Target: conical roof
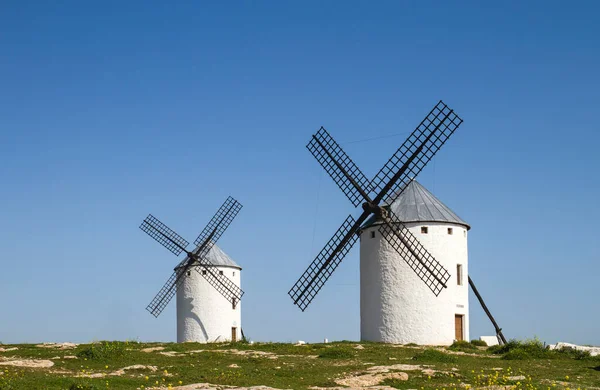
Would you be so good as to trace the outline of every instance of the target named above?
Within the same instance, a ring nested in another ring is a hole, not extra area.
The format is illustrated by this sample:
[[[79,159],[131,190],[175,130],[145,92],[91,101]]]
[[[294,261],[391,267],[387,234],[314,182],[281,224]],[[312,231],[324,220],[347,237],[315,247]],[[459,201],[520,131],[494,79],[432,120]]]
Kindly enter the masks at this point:
[[[233,260],[219,247],[215,244],[211,249],[206,256],[206,262],[211,264],[215,266],[219,266],[234,267],[239,269],[243,269]]]
[[[442,222],[462,225],[469,229],[469,224],[462,219],[455,213],[418,182],[414,178],[391,204],[386,203],[382,206],[392,210],[399,220],[406,223],[411,222]],[[363,225],[363,229],[376,223],[374,216],[371,216]],[[394,199],[395,195],[389,198]]]
[[[235,268],[242,268],[233,260],[219,247],[215,244],[208,253],[206,257],[213,265],[222,266],[237,267]]]

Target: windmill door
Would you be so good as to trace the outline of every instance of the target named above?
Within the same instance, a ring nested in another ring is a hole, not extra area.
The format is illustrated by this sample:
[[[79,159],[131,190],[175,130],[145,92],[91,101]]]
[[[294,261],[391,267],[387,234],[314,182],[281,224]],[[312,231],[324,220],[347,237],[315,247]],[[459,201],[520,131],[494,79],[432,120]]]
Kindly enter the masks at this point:
[[[462,315],[456,314],[455,317],[455,340],[463,340],[463,322],[464,316]]]
[[[231,340],[232,342],[236,342],[237,340],[237,329],[236,327],[232,327],[231,330]]]

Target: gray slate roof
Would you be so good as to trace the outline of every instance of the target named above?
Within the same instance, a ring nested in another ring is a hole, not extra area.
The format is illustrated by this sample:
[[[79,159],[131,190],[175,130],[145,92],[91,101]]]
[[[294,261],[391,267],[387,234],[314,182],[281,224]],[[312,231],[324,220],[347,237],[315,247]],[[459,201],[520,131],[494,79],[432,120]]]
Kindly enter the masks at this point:
[[[206,260],[213,265],[217,266],[221,266],[234,267],[239,269],[243,269],[233,260],[219,247],[215,244],[208,253],[206,257]]]
[[[413,179],[400,194],[390,205],[385,203],[383,207],[390,208],[399,219],[403,222],[441,222],[458,224],[470,229],[470,225],[462,219],[424,187],[419,183]],[[365,222],[362,227],[363,229],[376,223],[375,219],[372,215]]]

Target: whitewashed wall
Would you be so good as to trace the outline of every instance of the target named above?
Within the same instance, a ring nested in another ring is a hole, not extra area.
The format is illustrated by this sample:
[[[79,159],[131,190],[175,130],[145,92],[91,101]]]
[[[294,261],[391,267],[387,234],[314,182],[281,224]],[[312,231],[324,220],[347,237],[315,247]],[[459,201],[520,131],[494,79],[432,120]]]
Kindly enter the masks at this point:
[[[360,238],[360,272],[361,340],[403,344],[412,343],[423,345],[450,345],[455,339],[455,314],[463,314],[463,338],[469,341],[468,290],[468,267],[467,232],[464,226],[454,224],[429,222],[427,223],[407,223],[407,227],[425,247],[451,274],[447,287],[436,297],[433,293],[389,244],[382,238],[377,225],[363,231]],[[461,286],[457,285],[457,264],[462,264],[463,281]],[[421,226],[428,226],[428,234],[421,234]],[[453,228],[453,235],[448,234],[448,227]],[[375,231],[375,238],[371,238],[371,231]]]
[[[237,327],[237,340],[241,340],[241,302],[237,303],[234,310],[232,304],[211,285],[200,273],[190,269],[183,282],[177,291],[177,342],[184,342],[194,341],[203,343],[212,342],[231,341],[232,327]],[[239,268],[220,266],[212,268],[213,272],[223,271],[224,275],[237,285],[241,287],[240,276],[241,272]]]

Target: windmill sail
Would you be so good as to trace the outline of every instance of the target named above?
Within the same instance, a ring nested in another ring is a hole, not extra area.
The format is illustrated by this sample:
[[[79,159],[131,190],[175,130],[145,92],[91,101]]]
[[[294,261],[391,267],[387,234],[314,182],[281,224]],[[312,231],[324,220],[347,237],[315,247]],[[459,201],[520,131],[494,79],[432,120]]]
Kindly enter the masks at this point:
[[[369,189],[369,181],[356,165],[322,126],[319,131],[313,136],[307,147],[320,164],[333,179],[341,190],[345,194],[355,207],[362,203],[364,196],[364,189]]]
[[[288,294],[294,300],[294,304],[298,305],[303,312],[309,305],[347,253],[355,243],[358,238],[355,232],[356,226],[360,226],[350,214],[341,226],[290,290]]]
[[[175,271],[159,291],[147,307],[148,311],[156,317],[163,311],[175,294],[177,288],[190,268],[194,268],[215,289],[230,302],[238,302],[244,294],[243,290],[226,276],[215,270],[214,265],[208,260],[207,255],[243,207],[239,202],[229,196],[194,242],[197,246],[193,252],[186,250],[188,242],[157,219],[151,215],[143,222],[140,228],[172,252],[178,256],[184,250],[188,255],[176,266]]]
[[[462,119],[455,114],[447,105],[440,101],[430,112],[410,135],[396,152],[380,170],[371,182],[370,191],[378,192],[378,196],[374,199],[376,203],[386,198],[388,194],[399,194],[399,189],[403,189],[410,180],[416,177],[448,139],[462,123]]]
[[[460,125],[463,121],[447,106],[441,100],[430,112],[399,149],[388,161],[371,182],[367,181],[364,175],[354,163],[323,128],[313,136],[307,147],[344,193],[355,206],[363,202],[363,212],[356,221],[350,215],[288,293],[303,312],[320,290],[355,242],[363,222],[371,215],[384,221],[380,229],[386,240],[403,256],[414,271],[427,285],[436,296],[445,288],[449,273],[416,239],[398,218],[383,209],[382,202],[389,194],[398,194],[413,177],[417,175]],[[371,192],[376,192],[375,198],[370,197]]]

